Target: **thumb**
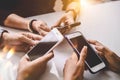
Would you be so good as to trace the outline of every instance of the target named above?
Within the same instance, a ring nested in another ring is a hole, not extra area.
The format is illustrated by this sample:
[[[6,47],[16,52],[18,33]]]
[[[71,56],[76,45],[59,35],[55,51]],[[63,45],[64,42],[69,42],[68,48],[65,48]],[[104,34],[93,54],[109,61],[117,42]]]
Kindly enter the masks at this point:
[[[48,62],[51,58],[55,57],[54,56],[53,52],[49,52],[51,53],[46,54],[42,57],[43,59],[43,61]]]
[[[35,63],[44,62],[48,62],[52,57],[53,59],[54,55],[51,51],[51,53],[46,54],[43,56],[33,61],[37,62]]]
[[[74,59],[77,63],[78,59],[77,53],[73,52],[72,57],[71,55],[72,59]]]
[[[84,46],[82,49],[80,54],[80,58],[78,62],[79,64],[84,62],[87,56],[87,46]]]

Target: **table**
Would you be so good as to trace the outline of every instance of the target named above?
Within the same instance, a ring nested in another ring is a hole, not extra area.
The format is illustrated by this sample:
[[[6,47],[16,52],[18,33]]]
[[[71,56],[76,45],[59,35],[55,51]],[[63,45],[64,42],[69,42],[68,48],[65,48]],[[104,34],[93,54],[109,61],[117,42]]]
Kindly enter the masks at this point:
[[[120,26],[120,9],[119,11],[120,5],[120,1],[117,1],[113,2],[106,3],[95,5],[90,5],[83,8],[80,15],[81,15],[79,20],[81,21],[81,25],[74,30],[78,31],[77,30],[82,32],[87,39],[92,39],[97,40],[101,42],[105,45],[109,47],[112,50],[119,56],[120,56],[120,48],[119,50],[120,42],[119,44],[120,38],[120,30],[119,32]],[[72,51],[68,44],[64,41],[62,45],[61,43],[60,47],[59,45],[55,51],[57,53],[55,61],[56,60],[58,59],[59,60],[55,62],[58,70],[60,76],[64,76],[62,74],[63,65],[61,65],[60,64],[60,63],[64,64],[64,61],[67,59],[71,52]],[[85,79],[84,80],[115,80],[119,80],[120,78],[120,74],[117,74],[113,72],[109,71],[102,71],[96,74],[91,74],[87,71],[86,70],[84,75]],[[58,67],[57,65],[60,65]],[[65,51],[62,50],[64,49]],[[60,57],[61,56],[63,57]]]
[[[79,20],[82,22],[81,26],[74,28],[72,31],[78,30],[82,32],[88,40],[89,39],[93,39],[97,40],[101,42],[107,46],[112,50],[115,52],[120,56],[120,51],[119,47],[120,45],[119,41],[120,41],[119,37],[120,16],[119,17],[120,11],[119,9],[120,5],[120,1],[115,1],[117,2],[112,2],[101,4],[90,6],[83,9],[82,10],[81,16]],[[65,39],[54,51],[55,55],[53,59],[48,63],[48,66],[46,71],[40,80],[63,80],[63,74],[62,74],[64,63],[65,65],[65,60],[70,56],[73,51],[72,49],[66,41]],[[7,63],[7,67],[6,68],[2,67],[4,69],[0,69],[0,73],[2,73],[4,78],[4,80],[15,80],[17,66],[20,59],[25,53],[18,52],[14,55],[9,59],[8,60],[4,59],[0,59],[0,61],[3,61],[0,64],[0,66],[6,63]],[[92,74],[87,71],[85,71],[84,78],[84,80],[118,80],[120,79],[120,75],[110,71],[102,71],[96,74]],[[61,16],[64,12],[54,12],[56,13],[52,13],[41,15],[30,17],[27,19],[42,19],[42,20],[47,22],[49,26],[52,26]],[[0,78],[1,80],[1,75]],[[16,31],[15,29],[14,31]],[[3,72],[4,70],[4,74]]]

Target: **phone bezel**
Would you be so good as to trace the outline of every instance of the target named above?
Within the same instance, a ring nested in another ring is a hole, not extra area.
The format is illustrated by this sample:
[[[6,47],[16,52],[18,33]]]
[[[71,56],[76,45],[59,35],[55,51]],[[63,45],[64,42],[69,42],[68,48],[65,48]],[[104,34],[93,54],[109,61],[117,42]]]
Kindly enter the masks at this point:
[[[56,35],[54,37],[58,38],[57,39],[57,43],[53,46],[45,53],[44,54],[44,55],[49,53],[58,45],[62,42],[64,38],[60,32],[59,33],[58,29],[55,28],[51,30],[48,34],[50,33],[54,33]],[[35,46],[30,50],[27,52],[28,57],[29,56],[30,60],[33,60],[30,58],[29,54],[30,56],[30,51],[31,51],[37,46],[39,45],[37,45]],[[38,43],[38,44],[43,40],[47,38],[47,35]]]
[[[74,47],[72,41],[70,39],[80,36],[82,36],[89,46],[94,50],[91,45],[90,45],[86,39],[80,31],[75,31],[77,32],[74,32],[70,34],[65,35],[65,39],[66,38],[68,42],[71,46],[76,53],[77,51],[77,55],[79,55],[79,51]],[[85,61],[86,64],[88,68],[91,73],[95,73],[106,67],[106,65],[103,60],[99,57],[97,53],[94,51],[95,53],[102,62],[99,64],[93,67],[90,67],[88,63]]]

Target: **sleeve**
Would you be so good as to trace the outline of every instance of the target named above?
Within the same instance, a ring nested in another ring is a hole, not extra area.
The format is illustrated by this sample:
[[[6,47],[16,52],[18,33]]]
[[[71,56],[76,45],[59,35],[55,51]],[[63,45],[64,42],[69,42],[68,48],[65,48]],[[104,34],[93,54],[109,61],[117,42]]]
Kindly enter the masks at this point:
[[[4,26],[4,21],[10,13],[9,11],[0,10],[0,25]]]

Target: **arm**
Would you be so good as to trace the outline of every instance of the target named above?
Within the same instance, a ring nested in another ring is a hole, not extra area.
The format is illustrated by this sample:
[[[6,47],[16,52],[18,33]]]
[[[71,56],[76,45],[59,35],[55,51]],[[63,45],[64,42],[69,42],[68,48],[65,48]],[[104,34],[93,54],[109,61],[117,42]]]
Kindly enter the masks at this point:
[[[12,14],[8,15],[8,16],[4,21],[4,25],[10,27],[19,29],[23,29],[28,30],[28,28],[30,20],[28,20],[15,14]]]
[[[80,11],[80,1],[78,0],[72,0],[66,1],[68,0],[63,0],[64,7],[62,8],[66,11],[65,12],[62,16],[53,26],[54,27],[55,27],[61,26],[62,22],[64,25],[69,25],[75,22],[76,18]],[[71,29],[71,28],[70,27],[70,29]]]
[[[108,64],[108,68],[113,71],[119,73],[120,73],[120,57],[115,54],[115,53],[105,46],[99,42],[95,40],[89,40],[89,43],[93,44],[95,47],[97,51],[100,56],[105,58],[107,60]]]
[[[36,20],[31,23],[31,21],[31,20],[26,19],[15,14],[11,14],[5,19],[4,24],[4,25],[10,27],[14,28],[27,30],[38,32],[40,35],[45,36],[50,30],[46,23],[40,20]],[[32,30],[30,28],[30,22],[31,24]]]

